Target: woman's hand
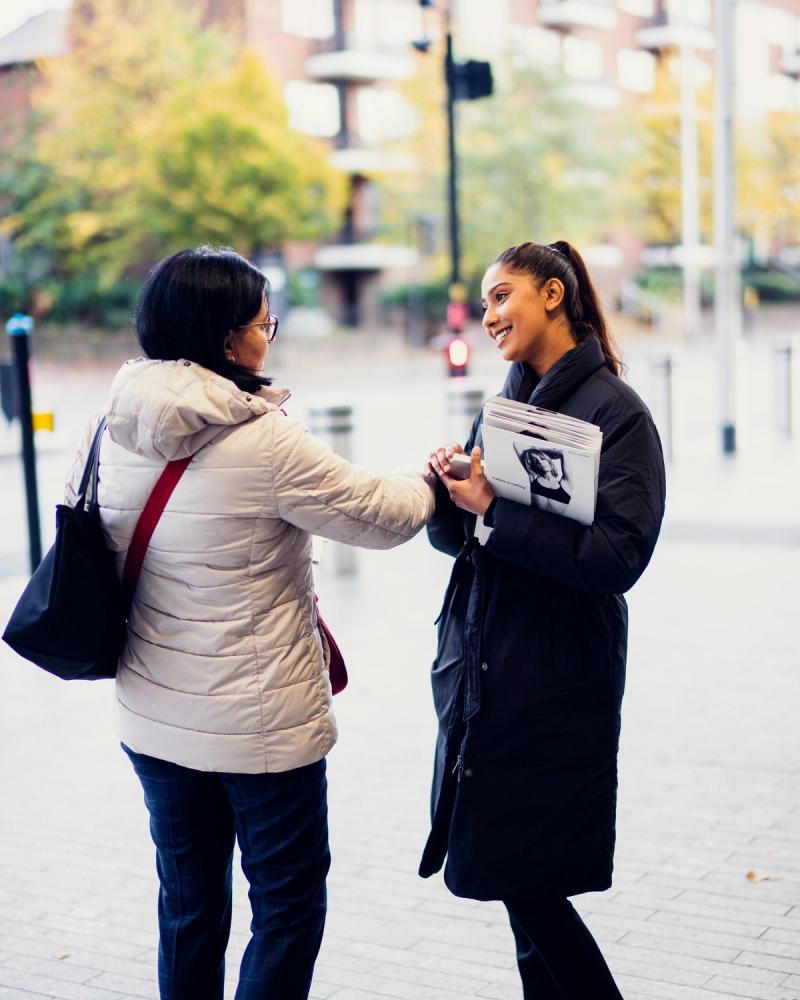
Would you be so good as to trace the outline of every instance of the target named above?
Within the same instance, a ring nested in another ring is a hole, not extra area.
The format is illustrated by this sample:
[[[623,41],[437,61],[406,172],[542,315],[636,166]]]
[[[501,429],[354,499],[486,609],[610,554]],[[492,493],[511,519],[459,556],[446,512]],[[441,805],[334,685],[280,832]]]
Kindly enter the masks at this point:
[[[454,454],[458,453],[463,454],[465,450],[458,444],[452,444],[447,446],[443,446],[431,454],[427,463],[425,474],[427,478],[441,478],[450,472],[449,460]]]
[[[451,468],[448,460],[456,453],[464,453],[462,448],[456,444],[438,449],[429,458],[427,469],[436,474],[446,487],[451,498],[458,507],[478,515],[483,515],[494,497],[494,493],[483,472],[481,461],[481,451],[479,447],[472,448],[470,477],[462,481],[448,475]]]

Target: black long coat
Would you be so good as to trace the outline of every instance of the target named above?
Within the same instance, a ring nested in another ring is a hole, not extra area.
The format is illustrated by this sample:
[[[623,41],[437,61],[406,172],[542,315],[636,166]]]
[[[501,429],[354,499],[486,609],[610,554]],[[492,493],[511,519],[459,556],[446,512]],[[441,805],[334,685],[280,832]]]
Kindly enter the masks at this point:
[[[606,889],[611,883],[615,834],[618,744],[627,646],[627,605],[621,594],[633,586],[649,562],[660,530],[665,498],[665,476],[660,442],[649,412],[636,393],[604,367],[599,343],[591,337],[569,352],[538,381],[528,366],[513,364],[502,394],[598,424],[603,432],[595,521],[591,526],[501,498],[495,503],[493,532],[483,548],[473,538],[475,518],[455,506],[439,483],[436,512],[428,528],[431,544],[456,558],[438,623],[438,652],[432,668],[432,686],[439,725],[432,795],[432,827],[419,869],[424,878],[440,869],[447,855],[445,882],[456,895],[480,899],[519,899],[550,890],[566,895]],[[466,447],[481,443],[480,417]]]

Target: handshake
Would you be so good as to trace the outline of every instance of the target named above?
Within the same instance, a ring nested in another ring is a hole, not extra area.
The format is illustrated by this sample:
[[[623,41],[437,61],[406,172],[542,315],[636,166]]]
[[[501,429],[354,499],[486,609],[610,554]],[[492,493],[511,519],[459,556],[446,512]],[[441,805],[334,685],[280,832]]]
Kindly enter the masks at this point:
[[[426,464],[425,477],[433,486],[437,477],[447,489],[451,499],[458,507],[474,514],[482,516],[490,505],[495,495],[484,473],[481,449],[477,446],[472,449],[471,455],[467,455],[459,444],[445,445],[431,453]]]

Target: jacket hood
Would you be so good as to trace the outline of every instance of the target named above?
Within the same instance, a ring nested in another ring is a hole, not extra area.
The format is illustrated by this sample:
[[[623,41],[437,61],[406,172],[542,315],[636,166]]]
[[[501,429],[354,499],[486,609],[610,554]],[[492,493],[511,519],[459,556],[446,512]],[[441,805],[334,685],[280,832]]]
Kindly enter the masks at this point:
[[[269,387],[252,394],[241,390],[229,380],[189,360],[162,361],[139,358],[125,362],[112,382],[107,407],[107,426],[112,440],[127,450],[144,457],[168,461],[191,456],[226,429],[278,408],[289,396],[288,390]]]

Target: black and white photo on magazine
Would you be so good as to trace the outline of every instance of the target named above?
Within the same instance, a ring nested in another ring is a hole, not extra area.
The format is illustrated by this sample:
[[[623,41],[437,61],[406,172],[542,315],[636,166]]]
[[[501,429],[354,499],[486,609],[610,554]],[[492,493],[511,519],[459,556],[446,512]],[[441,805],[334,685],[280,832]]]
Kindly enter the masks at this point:
[[[569,505],[571,498],[570,481],[566,472],[566,457],[561,449],[553,447],[545,448],[533,445],[528,447],[518,439],[513,442],[515,452],[529,478],[532,503],[537,502],[537,498],[561,505]]]

